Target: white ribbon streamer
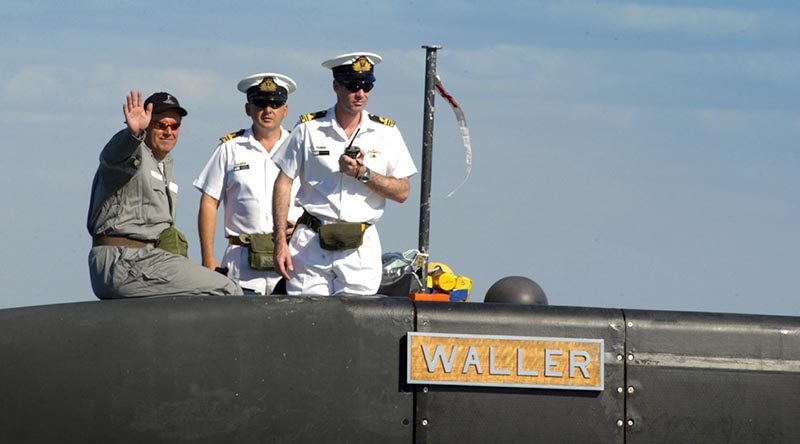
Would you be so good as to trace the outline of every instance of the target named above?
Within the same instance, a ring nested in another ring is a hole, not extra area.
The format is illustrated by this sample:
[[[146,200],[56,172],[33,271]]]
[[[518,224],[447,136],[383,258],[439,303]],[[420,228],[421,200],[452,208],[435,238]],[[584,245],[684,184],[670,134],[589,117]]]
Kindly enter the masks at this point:
[[[464,178],[458,186],[447,195],[448,198],[452,196],[467,180],[470,175],[472,159],[471,145],[468,128],[464,114],[462,110],[453,97],[445,90],[440,78],[437,74],[435,80],[435,87],[440,96],[448,103],[455,113],[462,139],[465,151],[466,173]]]

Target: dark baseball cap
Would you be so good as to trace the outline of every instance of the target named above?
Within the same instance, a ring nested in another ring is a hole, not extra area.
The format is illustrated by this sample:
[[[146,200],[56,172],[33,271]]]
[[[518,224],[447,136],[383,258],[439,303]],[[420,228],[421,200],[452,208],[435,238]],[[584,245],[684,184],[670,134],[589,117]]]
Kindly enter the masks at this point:
[[[151,102],[153,106],[152,114],[159,114],[171,109],[176,109],[181,116],[185,116],[189,113],[183,108],[180,105],[177,98],[170,94],[165,92],[156,92],[146,99],[144,103],[145,109]]]

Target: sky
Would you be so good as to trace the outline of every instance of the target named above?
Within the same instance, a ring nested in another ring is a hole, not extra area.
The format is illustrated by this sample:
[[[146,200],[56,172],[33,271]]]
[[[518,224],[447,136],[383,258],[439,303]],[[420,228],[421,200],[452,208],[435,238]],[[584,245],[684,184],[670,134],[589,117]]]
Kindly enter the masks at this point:
[[[455,117],[442,99],[436,97],[430,240],[431,258],[474,280],[472,301],[480,301],[491,284],[506,276],[526,276],[540,284],[553,305],[800,316],[800,206],[797,195],[800,183],[800,3],[789,1],[513,1],[283,2],[77,0],[68,2],[26,0],[0,2],[0,125],[5,172],[0,178],[4,195],[0,235],[6,253],[0,260],[0,308],[93,300],[86,262],[91,240],[84,226],[91,183],[101,148],[123,124],[121,108],[128,90],[171,91],[189,111],[174,153],[179,190],[177,226],[190,238],[190,260],[201,262],[196,223],[200,193],[191,185],[215,147],[218,137],[249,125],[236,83],[249,74],[268,71],[287,74],[298,83],[284,126],[290,129],[298,115],[328,108],[334,103],[330,73],[319,65],[324,60],[344,52],[369,51],[383,55],[367,110],[395,120],[419,169],[421,165],[425,52],[421,45],[442,45],[437,54],[438,73],[467,116],[473,151],[472,173],[464,186],[447,198],[465,175],[465,157]],[[421,177],[412,177],[410,198],[403,204],[390,203],[378,226],[385,252],[417,248]],[[224,251],[218,222],[217,253]]]

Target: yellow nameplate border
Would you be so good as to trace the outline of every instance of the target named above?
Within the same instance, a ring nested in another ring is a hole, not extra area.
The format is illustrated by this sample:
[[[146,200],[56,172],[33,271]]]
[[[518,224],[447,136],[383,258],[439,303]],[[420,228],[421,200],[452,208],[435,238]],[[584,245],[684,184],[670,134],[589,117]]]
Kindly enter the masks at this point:
[[[535,337],[409,332],[407,342],[407,383],[413,384],[477,386],[579,390],[591,390],[602,391],[604,387],[604,341],[599,339]]]

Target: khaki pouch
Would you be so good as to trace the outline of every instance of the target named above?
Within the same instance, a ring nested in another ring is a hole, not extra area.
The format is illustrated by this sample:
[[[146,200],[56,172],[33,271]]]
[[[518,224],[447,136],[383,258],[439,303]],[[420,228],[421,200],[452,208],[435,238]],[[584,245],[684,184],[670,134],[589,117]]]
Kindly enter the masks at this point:
[[[174,254],[183,256],[188,258],[188,243],[183,233],[173,226],[170,226],[161,232],[155,246],[161,249]]]
[[[258,233],[254,234],[250,234],[248,247],[249,257],[249,265],[252,270],[274,270],[274,263],[273,259],[274,243],[272,233]]]
[[[319,228],[319,235],[320,245],[323,249],[337,251],[357,248],[362,245],[364,232],[369,225],[365,223],[353,223],[348,222],[344,223],[337,223],[321,225]]]

